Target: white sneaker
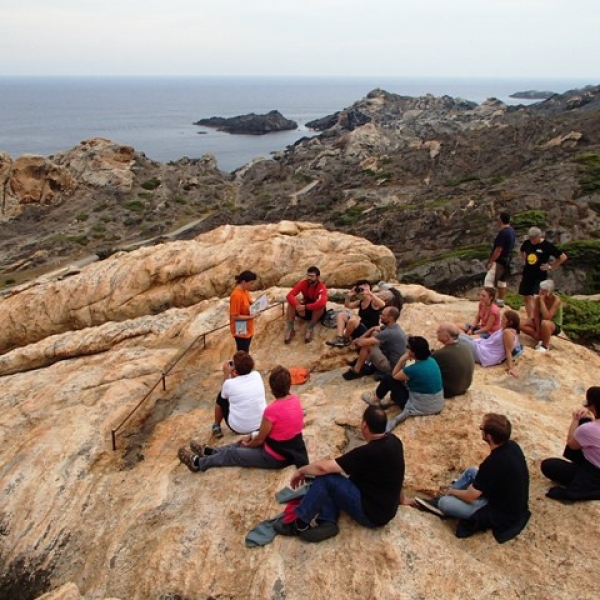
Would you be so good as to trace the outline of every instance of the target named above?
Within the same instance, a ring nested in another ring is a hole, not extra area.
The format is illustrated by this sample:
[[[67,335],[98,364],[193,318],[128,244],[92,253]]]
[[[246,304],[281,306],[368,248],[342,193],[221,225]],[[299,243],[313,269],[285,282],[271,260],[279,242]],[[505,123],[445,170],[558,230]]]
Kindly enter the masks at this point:
[[[536,351],[540,346],[542,346],[542,342],[540,339],[535,346]]]
[[[549,351],[549,349],[544,346],[540,344],[541,345],[534,350],[538,353],[545,353]]]

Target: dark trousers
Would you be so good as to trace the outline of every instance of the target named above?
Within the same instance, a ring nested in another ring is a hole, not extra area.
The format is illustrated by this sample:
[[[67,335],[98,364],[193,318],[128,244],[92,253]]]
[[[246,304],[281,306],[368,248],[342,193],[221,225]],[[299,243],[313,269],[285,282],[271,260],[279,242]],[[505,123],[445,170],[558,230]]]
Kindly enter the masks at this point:
[[[252,338],[252,337],[247,338],[235,337],[234,338],[236,345],[236,351],[244,351],[248,353],[249,353],[250,345]]]
[[[405,382],[394,379],[391,374],[385,374],[383,378],[380,382],[375,392],[375,394],[379,400],[382,400],[389,391],[391,398],[394,403],[396,403],[402,410],[405,406],[409,397],[409,392]]]

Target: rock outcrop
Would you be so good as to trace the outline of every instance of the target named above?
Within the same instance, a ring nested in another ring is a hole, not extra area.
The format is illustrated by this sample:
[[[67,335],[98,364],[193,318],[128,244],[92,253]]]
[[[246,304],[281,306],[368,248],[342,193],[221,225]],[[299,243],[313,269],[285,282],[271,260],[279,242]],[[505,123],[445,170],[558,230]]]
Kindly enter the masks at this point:
[[[49,366],[2,376],[0,444],[0,599],[31,600],[48,591],[43,600],[216,598],[289,599],[332,597],[337,599],[464,598],[473,596],[511,600],[544,598],[594,600],[598,594],[593,574],[600,528],[597,503],[559,504],[544,497],[548,484],[538,471],[541,458],[561,453],[572,409],[580,404],[586,388],[597,383],[600,358],[587,349],[555,337],[551,353],[536,354],[525,336],[526,351],[518,363],[519,379],[508,377],[503,367],[477,368],[472,389],[464,396],[448,400],[442,415],[408,420],[395,431],[404,441],[407,464],[406,493],[429,495],[487,454],[478,429],[482,414],[492,411],[507,414],[513,423],[513,435],[525,451],[532,478],[530,500],[533,518],[518,538],[500,547],[488,532],[463,541],[453,537],[454,523],[402,506],[395,519],[381,530],[366,530],[342,515],[338,537],[313,547],[294,539],[278,537],[265,548],[246,549],[243,538],[256,524],[281,512],[273,494],[288,483],[293,468],[272,472],[231,468],[192,474],[177,460],[177,449],[193,437],[208,442],[214,399],[221,382],[220,364],[231,355],[234,346],[226,328],[208,334],[205,345],[193,342],[203,333],[227,323],[227,298],[212,298],[190,306],[54,336],[54,350],[70,346],[71,356]],[[334,332],[318,327],[313,343],[283,344],[283,324],[279,305],[259,316],[251,351],[264,378],[277,363],[311,367],[310,382],[295,389],[307,410],[305,435],[311,458],[333,457],[360,440],[358,430],[364,406],[359,395],[376,384],[369,378],[347,383],[341,376],[351,352],[323,344]],[[437,294],[417,286],[399,286],[409,301],[403,309],[401,324],[409,334],[423,335],[433,342],[440,320],[466,321],[476,310],[475,303]],[[278,269],[287,254],[265,244],[261,265],[270,264],[261,287],[300,276],[305,266],[289,260],[287,276]],[[348,285],[366,273],[356,256],[341,254],[337,264],[346,280],[322,263],[324,282]],[[167,370],[166,391],[159,384],[138,411],[117,433],[117,452],[111,450],[111,434]],[[294,237],[300,262],[324,242],[311,242],[301,231]],[[98,274],[91,265],[82,269],[79,284],[93,291]],[[151,284],[162,296],[164,286],[179,294],[179,281],[158,276]],[[31,357],[50,354],[52,337],[25,348]],[[224,260],[217,280],[231,283],[239,264]],[[239,254],[243,253],[249,236],[243,228],[237,236]],[[271,300],[280,299],[288,287],[265,289]],[[138,268],[125,257],[117,257],[122,271]],[[41,285],[48,296],[57,295],[59,288]],[[228,431],[221,443],[232,443],[237,438]],[[174,243],[173,261],[181,248]]]
[[[220,117],[214,117],[202,119],[193,124],[196,125],[211,127],[232,134],[262,135],[274,132],[297,129],[298,125],[295,121],[287,119],[277,110],[273,110],[263,115],[252,113],[228,118]]]

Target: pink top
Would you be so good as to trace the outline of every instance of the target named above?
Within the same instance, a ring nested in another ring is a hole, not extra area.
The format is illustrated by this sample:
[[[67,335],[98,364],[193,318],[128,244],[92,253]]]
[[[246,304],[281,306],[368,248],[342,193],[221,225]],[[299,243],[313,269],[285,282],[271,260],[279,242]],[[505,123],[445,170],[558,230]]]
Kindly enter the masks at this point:
[[[304,413],[299,398],[295,395],[290,395],[285,398],[276,400],[265,408],[263,416],[272,423],[272,428],[268,436],[278,441],[284,441],[292,439],[297,435],[302,432],[304,424]],[[266,452],[279,460],[284,460],[284,457],[269,448],[267,441],[264,446]]]
[[[581,425],[574,431],[574,438],[580,445],[585,458],[596,467],[600,468],[600,423],[593,421]]]
[[[485,327],[491,313],[494,317],[494,321],[489,333],[493,333],[501,328],[501,316],[499,307],[496,304],[486,305],[481,302],[479,304],[478,317],[478,321],[477,325],[481,327]]]

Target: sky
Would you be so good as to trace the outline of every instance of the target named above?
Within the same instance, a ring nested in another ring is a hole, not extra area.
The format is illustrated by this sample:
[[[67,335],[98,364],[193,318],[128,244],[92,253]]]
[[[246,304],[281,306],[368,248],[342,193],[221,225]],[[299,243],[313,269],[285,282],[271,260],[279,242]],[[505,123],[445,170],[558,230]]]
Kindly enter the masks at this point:
[[[27,0],[0,0],[0,76],[291,76],[488,77],[581,78],[600,83],[600,1],[594,0],[343,0]]]

